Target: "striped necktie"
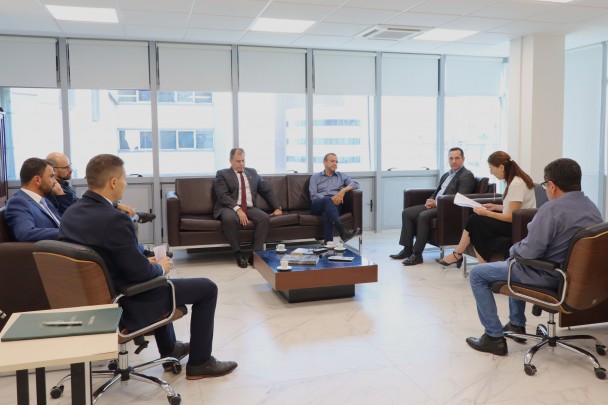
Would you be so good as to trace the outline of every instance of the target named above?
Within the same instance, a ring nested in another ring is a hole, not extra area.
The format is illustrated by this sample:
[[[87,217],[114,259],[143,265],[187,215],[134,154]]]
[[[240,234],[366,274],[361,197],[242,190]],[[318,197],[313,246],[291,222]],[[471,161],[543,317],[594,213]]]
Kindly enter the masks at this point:
[[[48,206],[45,200],[45,198],[42,198],[40,202],[40,204],[45,212],[51,217],[58,227],[60,226],[60,222],[59,220],[53,213]]]
[[[240,203],[241,208],[246,215],[247,213],[247,202],[246,189],[244,176],[242,171],[239,172],[241,183],[240,189],[241,197],[241,205]]]

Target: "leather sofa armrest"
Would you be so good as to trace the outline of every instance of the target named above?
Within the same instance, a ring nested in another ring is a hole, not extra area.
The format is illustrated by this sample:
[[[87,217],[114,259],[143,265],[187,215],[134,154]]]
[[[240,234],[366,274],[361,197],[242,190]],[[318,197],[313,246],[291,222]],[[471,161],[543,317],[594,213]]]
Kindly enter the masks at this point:
[[[403,207],[404,209],[412,206],[425,204],[426,200],[430,198],[436,189],[410,189],[408,190],[404,190],[404,194]]]
[[[449,240],[459,240],[462,233],[463,225],[461,219],[461,207],[454,204],[455,195],[444,195],[437,198],[437,216],[436,239],[439,243]]]
[[[345,195],[344,204],[344,212],[348,212],[352,213],[354,222],[354,227],[362,229],[362,202],[363,190],[354,190]]]
[[[170,191],[166,193],[167,215],[167,234],[168,242],[169,246],[179,246],[180,244],[180,207],[180,201],[178,196],[175,191]]]
[[[538,209],[534,208],[535,209],[523,209],[517,210],[513,212],[512,223],[512,242],[516,243],[522,240],[527,236],[528,232],[527,226],[532,220]]]

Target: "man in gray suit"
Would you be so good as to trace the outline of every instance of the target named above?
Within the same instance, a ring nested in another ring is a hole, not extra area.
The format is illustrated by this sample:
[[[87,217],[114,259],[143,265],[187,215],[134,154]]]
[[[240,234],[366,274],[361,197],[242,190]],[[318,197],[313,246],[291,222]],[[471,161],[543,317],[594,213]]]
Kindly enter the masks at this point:
[[[475,184],[473,173],[464,167],[464,153],[461,148],[456,147],[449,149],[449,162],[451,170],[443,175],[439,181],[439,185],[433,194],[424,205],[418,205],[406,208],[402,213],[402,226],[399,244],[404,248],[398,253],[389,256],[394,259],[405,259],[402,263],[407,266],[419,264],[423,262],[422,252],[424,249],[428,239],[432,220],[437,217],[437,205],[436,200],[439,196],[459,193],[464,194],[470,193],[474,190]],[[416,239],[414,244],[414,235]]]
[[[248,264],[253,264],[253,254],[249,256],[247,260],[243,257],[240,247],[239,230],[251,222],[255,225],[253,241],[253,250],[262,250],[268,233],[270,221],[267,213],[255,206],[257,195],[260,194],[274,210],[271,215],[281,215],[282,211],[277,198],[268,184],[260,177],[255,169],[245,167],[245,151],[240,148],[235,148],[230,151],[230,161],[231,167],[217,171],[214,183],[214,187],[217,198],[214,210],[214,217],[221,219],[224,234],[235,254],[237,265],[242,268],[246,268]]]

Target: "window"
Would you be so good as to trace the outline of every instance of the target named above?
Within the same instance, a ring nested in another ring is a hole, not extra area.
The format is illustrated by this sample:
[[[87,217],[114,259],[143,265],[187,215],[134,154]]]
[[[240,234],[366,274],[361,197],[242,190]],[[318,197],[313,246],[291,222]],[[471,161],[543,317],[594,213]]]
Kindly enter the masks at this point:
[[[372,171],[373,153],[374,122],[373,117],[374,97],[361,95],[315,95],[313,110],[313,172],[323,170],[323,157],[328,153],[337,153],[340,171],[350,172],[355,171]]]
[[[307,172],[306,125],[295,124],[305,122],[305,96],[300,94],[245,93],[239,93],[239,129],[240,145],[246,152],[246,164],[262,173],[284,173],[291,170],[299,172]]]
[[[63,128],[60,90],[56,89],[26,88],[0,88],[0,104],[5,110],[5,123],[7,150],[7,178],[11,180],[18,179],[21,166],[26,159],[33,157],[45,157],[51,152],[63,150]]]
[[[128,93],[132,98],[142,93],[136,90],[101,90],[79,89],[69,91],[71,146],[72,152],[70,157],[77,177],[82,178],[88,161],[94,156],[101,153],[116,154],[124,160],[127,173],[136,173],[144,175],[152,175],[152,156],[151,107],[149,103],[117,103],[115,97],[127,97]]]

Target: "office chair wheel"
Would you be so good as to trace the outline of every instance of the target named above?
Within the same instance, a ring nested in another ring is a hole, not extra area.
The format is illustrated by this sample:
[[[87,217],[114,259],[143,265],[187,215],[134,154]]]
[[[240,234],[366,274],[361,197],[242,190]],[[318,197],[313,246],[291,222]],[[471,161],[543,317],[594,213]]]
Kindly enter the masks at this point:
[[[606,354],[606,347],[605,345],[597,344],[596,347],[596,352],[600,355],[605,356]]]
[[[170,404],[171,405],[180,405],[181,401],[181,397],[180,394],[176,394],[176,395],[167,397]]]
[[[108,370],[113,371],[117,370],[118,368],[118,364],[117,360],[111,360],[108,364],[107,366]]]
[[[539,327],[537,327],[536,330],[535,334],[537,335],[535,336],[542,336],[543,334],[543,332],[541,328]]]
[[[51,388],[50,395],[53,399],[56,399],[60,397],[63,393],[64,389],[64,385],[59,385],[61,386],[54,386]]]
[[[537,370],[535,366],[531,364],[526,364],[524,365],[524,369],[525,373],[529,376],[532,376],[536,374]],[[597,371],[596,372],[597,374]]]
[[[598,378],[602,380],[606,379],[607,374],[606,373],[606,369],[602,367],[598,367],[600,368],[595,368],[594,370],[597,377]]]

